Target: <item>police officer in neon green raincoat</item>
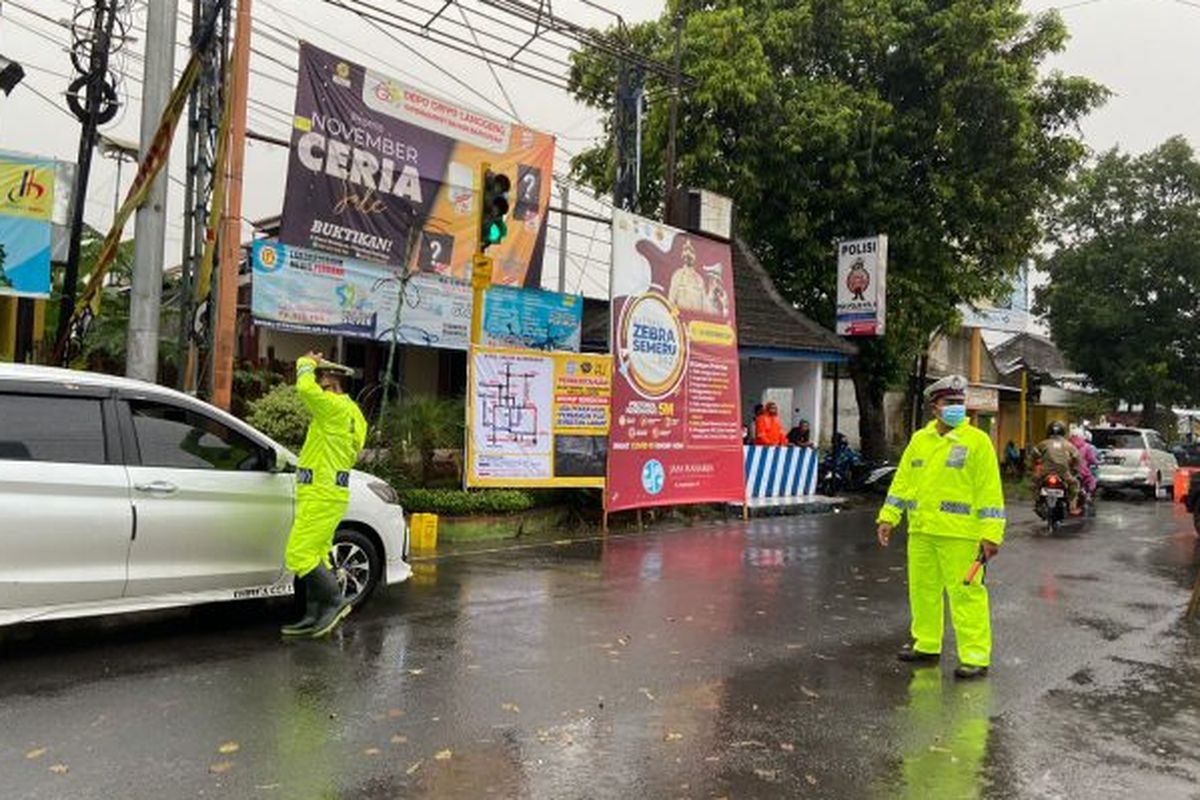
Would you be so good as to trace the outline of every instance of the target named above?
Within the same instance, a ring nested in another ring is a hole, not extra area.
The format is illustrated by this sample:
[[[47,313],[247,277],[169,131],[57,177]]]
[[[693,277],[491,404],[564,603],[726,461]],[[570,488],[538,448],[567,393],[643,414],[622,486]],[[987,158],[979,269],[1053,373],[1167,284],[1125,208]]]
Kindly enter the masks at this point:
[[[977,557],[993,558],[1003,541],[1006,519],[998,459],[989,436],[967,421],[965,401],[967,380],[956,374],[933,383],[924,393],[936,418],[927,426],[916,432],[905,451],[885,503],[879,513],[877,534],[881,546],[888,546],[893,530],[907,512],[909,533],[907,553],[912,642],[897,655],[905,662],[930,662],[939,660],[943,641],[944,597],[948,597],[958,648],[959,665],[955,673],[960,679],[985,676],[990,665],[992,642],[987,588],[983,584],[984,570],[978,570],[969,584],[963,583]]]
[[[345,381],[352,372],[348,368],[323,360],[321,353],[309,353],[297,361],[297,391],[312,417],[298,462],[295,519],[287,544],[286,565],[304,585],[306,592],[306,612],[301,621],[282,627],[283,635],[319,637],[329,633],[351,610],[331,566],[329,555],[336,530],[344,515],[349,501],[350,474],[365,444],[367,424],[360,409],[345,393]]]

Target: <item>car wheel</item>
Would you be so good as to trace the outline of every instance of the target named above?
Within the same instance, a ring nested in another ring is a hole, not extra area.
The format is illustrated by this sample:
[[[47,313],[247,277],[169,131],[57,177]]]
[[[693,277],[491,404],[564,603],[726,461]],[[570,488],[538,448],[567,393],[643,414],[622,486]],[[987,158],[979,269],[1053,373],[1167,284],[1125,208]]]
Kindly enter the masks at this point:
[[[337,531],[331,553],[331,559],[334,571],[343,589],[344,596],[356,607],[365,602],[377,586],[382,575],[383,563],[377,547],[372,540],[358,530],[344,528]]]

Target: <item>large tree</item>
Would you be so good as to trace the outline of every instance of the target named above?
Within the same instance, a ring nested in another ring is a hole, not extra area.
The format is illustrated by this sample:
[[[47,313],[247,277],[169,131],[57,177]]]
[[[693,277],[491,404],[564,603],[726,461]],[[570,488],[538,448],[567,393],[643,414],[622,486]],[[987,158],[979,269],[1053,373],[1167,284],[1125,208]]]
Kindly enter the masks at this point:
[[[1038,291],[1038,309],[1048,320],[1054,339],[1073,363],[1108,394],[1144,405],[1148,421],[1152,424],[1159,409],[1174,402],[1200,402],[1200,291],[1200,166],[1189,143],[1176,136],[1150,152],[1136,157],[1112,149],[1073,177],[1066,199],[1053,219],[1053,254],[1044,261],[1051,282]]]
[[[1057,14],[1029,17],[1018,0],[716,0],[697,5],[673,0],[660,19],[616,34],[668,64],[674,47],[674,20],[681,20],[682,67],[692,82],[682,90],[679,109],[677,164],[680,184],[713,189],[735,199],[739,228],[787,295],[808,313],[831,325],[836,239],[878,233],[890,235],[887,336],[862,342],[853,369],[864,449],[873,456],[885,450],[884,391],[901,382],[911,362],[939,327],[954,324],[958,303],[1002,294],[1020,263],[1040,239],[1039,217],[1085,152],[1077,134],[1077,121],[1106,97],[1105,89],[1081,77],[1038,76],[1043,59],[1065,46],[1066,30]],[[664,81],[651,79],[651,105],[643,134],[642,211],[661,209],[668,114]],[[577,98],[599,109],[612,106],[618,66],[611,56],[588,49],[575,57],[571,86]],[[574,174],[603,191],[612,188],[613,162],[610,129],[608,140],[580,154],[572,163]]]

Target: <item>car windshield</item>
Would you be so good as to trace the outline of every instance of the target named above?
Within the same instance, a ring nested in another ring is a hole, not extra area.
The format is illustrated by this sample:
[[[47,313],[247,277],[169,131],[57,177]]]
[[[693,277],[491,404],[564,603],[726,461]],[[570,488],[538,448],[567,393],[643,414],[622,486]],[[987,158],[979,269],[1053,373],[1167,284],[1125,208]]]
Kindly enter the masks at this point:
[[[1139,431],[1092,429],[1092,443],[1095,448],[1102,450],[1142,450],[1146,449],[1142,435]]]

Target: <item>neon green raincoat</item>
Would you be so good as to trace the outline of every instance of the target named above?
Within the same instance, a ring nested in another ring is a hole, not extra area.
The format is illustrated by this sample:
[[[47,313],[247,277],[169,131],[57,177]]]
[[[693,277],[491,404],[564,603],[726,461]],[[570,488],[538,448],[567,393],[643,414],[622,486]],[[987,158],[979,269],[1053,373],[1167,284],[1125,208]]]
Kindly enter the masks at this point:
[[[367,423],[360,409],[349,396],[324,391],[315,379],[316,361],[302,357],[297,362],[297,391],[312,417],[298,462],[296,516],[287,544],[286,567],[301,578],[322,563],[329,565],[329,553],[337,527],[343,517],[349,501],[350,474],[365,444]]]
[[[885,504],[879,512],[878,522],[898,525],[906,511],[909,519],[908,578],[914,648],[920,652],[941,653],[943,633],[943,597],[948,595],[961,663],[979,666],[990,665],[991,639],[988,598],[982,569],[968,587],[961,583],[978,554],[980,540],[986,539],[998,545],[1003,542],[1006,517],[998,460],[989,436],[965,421],[942,437],[935,420],[914,435],[904,453]]]

